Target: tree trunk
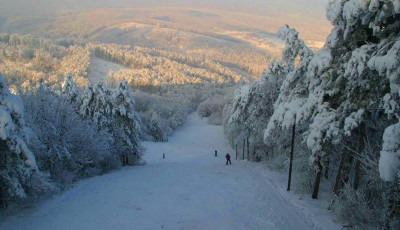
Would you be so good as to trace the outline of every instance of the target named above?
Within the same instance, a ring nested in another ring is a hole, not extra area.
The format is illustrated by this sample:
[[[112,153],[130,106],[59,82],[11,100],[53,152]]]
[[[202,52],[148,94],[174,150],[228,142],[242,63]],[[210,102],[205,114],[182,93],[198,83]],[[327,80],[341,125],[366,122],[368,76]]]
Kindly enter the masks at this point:
[[[320,162],[320,159],[318,159],[317,164],[318,168],[315,179],[314,187],[312,195],[312,199],[317,199],[318,197],[320,183],[322,171],[322,166]]]
[[[130,155],[126,154],[126,164],[128,167],[129,163],[129,156]]]
[[[383,229],[385,230],[389,230],[394,229],[400,225],[399,220],[400,222],[400,187],[399,178],[396,178],[391,184],[387,200],[387,204],[386,208],[385,219]],[[398,223],[393,223],[396,222]]]
[[[129,165],[128,156],[128,155],[124,153],[124,154],[121,155],[121,157],[122,165],[125,166]]]
[[[250,150],[249,149],[249,137],[247,137],[247,160],[249,161]]]
[[[236,160],[238,160],[238,147],[236,143],[235,147],[236,153]]]
[[[341,188],[342,180],[341,182],[342,177],[342,173],[347,156],[347,154],[345,150],[342,150],[341,158],[340,161],[338,170],[335,181],[334,185],[333,192],[334,195],[338,195],[338,192]]]
[[[345,161],[345,163],[342,174],[344,184],[348,183],[350,179],[352,163],[353,163],[354,156],[351,154],[347,154],[347,165]]]
[[[361,167],[359,159],[357,157],[355,165],[355,171],[353,185],[353,187],[356,191],[358,188],[361,175]],[[358,157],[361,157],[364,150],[364,145],[365,127],[363,122],[360,126],[359,131],[360,129],[359,136],[359,144],[358,153],[361,155]]]
[[[288,176],[288,180],[287,191],[290,191],[291,184],[292,172],[293,158],[294,146],[295,134],[295,130],[296,126],[294,123],[292,130],[292,136],[291,145],[290,156],[290,160]]]
[[[5,194],[5,191],[3,191],[3,186],[1,186],[0,189],[0,208],[6,208],[5,201],[3,197],[3,194]]]
[[[324,176],[327,180],[329,177],[329,172],[330,160],[328,156],[327,159],[325,163],[324,172]]]
[[[360,173],[361,169],[360,164],[360,162],[357,158],[355,165],[355,172],[353,184],[353,188],[356,190],[357,190],[359,186],[360,176],[361,178]]]
[[[243,142],[243,150],[242,155],[243,153],[242,158],[242,160],[246,159],[244,158],[245,152],[245,148],[246,142],[245,144],[246,139],[244,139]]]

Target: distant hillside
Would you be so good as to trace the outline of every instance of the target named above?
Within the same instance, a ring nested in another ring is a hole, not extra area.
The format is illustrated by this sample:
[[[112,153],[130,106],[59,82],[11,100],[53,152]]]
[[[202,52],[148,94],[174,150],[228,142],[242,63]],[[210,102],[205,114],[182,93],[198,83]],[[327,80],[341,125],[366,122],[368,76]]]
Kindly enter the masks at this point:
[[[169,50],[165,49],[103,43],[93,41],[81,42],[77,40],[49,39],[30,34],[25,35],[1,33],[0,38],[1,47],[0,54],[0,70],[10,86],[26,88],[35,85],[39,78],[43,78],[48,84],[59,87],[67,72],[72,73],[78,85],[85,86],[88,80],[96,80],[101,79],[111,85],[125,78],[131,86],[136,87],[194,84],[218,84],[229,85],[251,81],[255,77],[251,73],[262,70],[270,59],[260,53],[254,53],[254,58],[250,58],[251,52],[238,49],[226,50],[216,50],[212,53],[208,50]],[[249,55],[250,60],[246,62],[240,62],[240,56]],[[251,64],[251,60],[258,61],[259,66]]]
[[[190,13],[194,16],[200,16],[213,15],[216,13],[210,11],[218,10],[223,13],[234,12],[250,15],[257,15],[268,19],[263,21],[278,22],[270,32],[274,32],[280,26],[287,23],[296,28],[306,37],[311,36],[320,36],[315,39],[324,39],[328,33],[330,25],[325,15],[325,10],[328,0],[253,0],[249,1],[237,0],[204,0],[200,1],[186,0],[115,0],[111,1],[107,0],[42,0],[38,1],[30,0],[14,0],[12,1],[0,0],[0,15],[8,16],[33,15],[37,15],[57,13],[64,10],[112,9],[143,8],[162,9],[162,10],[179,7],[192,7]],[[236,19],[241,23],[243,18],[236,15]],[[168,16],[163,15],[159,15],[155,17],[168,18]],[[259,22],[252,25],[262,25],[266,22]],[[215,15],[222,15],[219,12]],[[186,24],[191,21],[185,21]]]
[[[210,84],[233,84],[253,81],[265,70],[271,60],[279,57],[283,44],[275,35],[276,28],[285,23],[284,19],[277,17],[270,17],[208,9],[159,7],[157,8],[111,9],[95,9],[68,11],[38,16],[14,16],[3,18],[0,31],[4,32],[2,42],[9,45],[2,52],[0,66],[6,77],[12,73],[19,76],[18,84],[40,77],[51,79],[50,82],[56,82],[58,78],[54,75],[63,75],[67,71],[74,73],[82,85],[89,79],[101,79],[111,82],[126,78],[131,85],[174,85],[203,83]],[[312,49],[319,49],[323,43],[322,39],[329,28],[321,21],[319,30],[311,30],[307,24],[308,17],[298,23],[305,33],[301,35]],[[53,51],[39,45],[45,39],[47,45],[65,50],[54,57]],[[100,65],[102,59],[110,64]],[[111,68],[116,64],[124,68]],[[37,59],[47,60],[38,63]],[[40,66],[45,64],[47,68]]]

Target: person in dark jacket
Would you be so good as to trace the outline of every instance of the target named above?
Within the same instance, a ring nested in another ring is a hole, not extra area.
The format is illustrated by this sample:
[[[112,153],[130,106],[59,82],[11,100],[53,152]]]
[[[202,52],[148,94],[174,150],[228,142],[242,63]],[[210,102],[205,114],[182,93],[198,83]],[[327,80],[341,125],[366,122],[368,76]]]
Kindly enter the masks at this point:
[[[231,162],[230,155],[228,152],[225,157],[226,157],[226,165],[228,165],[228,162],[231,166]]]

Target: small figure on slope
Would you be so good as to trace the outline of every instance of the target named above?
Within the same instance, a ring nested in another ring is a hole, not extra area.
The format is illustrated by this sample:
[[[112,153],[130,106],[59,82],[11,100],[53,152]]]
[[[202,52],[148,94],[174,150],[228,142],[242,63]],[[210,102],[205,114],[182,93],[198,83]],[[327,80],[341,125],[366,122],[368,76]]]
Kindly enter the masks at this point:
[[[167,158],[166,157],[164,152],[163,155],[163,159]]]
[[[228,165],[228,163],[231,164],[230,154],[228,152],[225,157],[226,159],[226,165]]]

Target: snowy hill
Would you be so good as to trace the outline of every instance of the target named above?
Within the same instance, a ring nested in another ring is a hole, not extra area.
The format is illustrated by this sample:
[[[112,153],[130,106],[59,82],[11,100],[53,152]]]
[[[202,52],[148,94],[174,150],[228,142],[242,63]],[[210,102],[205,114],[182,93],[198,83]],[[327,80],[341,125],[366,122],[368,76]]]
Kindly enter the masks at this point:
[[[297,229],[341,229],[338,225],[331,222],[330,217],[317,201],[310,203],[297,200],[293,194],[284,193],[276,182],[280,180],[279,176],[269,176],[263,167],[256,167],[256,164],[243,161],[233,161],[232,165],[226,166],[224,160],[224,153],[229,152],[234,155],[225,138],[221,127],[208,125],[193,114],[184,126],[171,137],[169,143],[145,143],[147,154],[145,158],[147,164],[143,166],[127,168],[105,175],[83,180],[67,192],[0,221],[0,229],[39,229],[43,230],[50,229],[171,229]],[[219,157],[214,157],[214,149],[219,150]],[[166,153],[166,159],[162,159],[162,153]],[[307,209],[300,207],[306,205]]]

